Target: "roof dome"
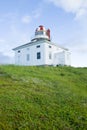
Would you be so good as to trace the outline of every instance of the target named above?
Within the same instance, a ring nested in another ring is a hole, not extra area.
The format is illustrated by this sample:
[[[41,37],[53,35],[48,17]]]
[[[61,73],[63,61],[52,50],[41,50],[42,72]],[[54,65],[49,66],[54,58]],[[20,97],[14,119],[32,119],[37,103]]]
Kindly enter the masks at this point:
[[[36,29],[36,33],[38,31],[46,31],[45,27],[42,25],[41,25]]]
[[[35,35],[31,41],[38,40],[40,40],[44,39],[50,41],[50,29],[46,29],[43,25],[40,25],[37,29],[36,27],[35,34]]]

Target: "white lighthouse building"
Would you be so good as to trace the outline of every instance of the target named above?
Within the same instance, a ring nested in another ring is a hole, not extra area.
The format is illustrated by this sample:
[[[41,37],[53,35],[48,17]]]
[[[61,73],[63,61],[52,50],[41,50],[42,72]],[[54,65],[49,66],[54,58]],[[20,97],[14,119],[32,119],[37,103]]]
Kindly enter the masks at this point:
[[[70,53],[68,49],[61,47],[58,45],[52,42],[51,43],[50,33],[50,29],[45,29],[45,27],[41,25],[35,30],[35,34],[34,37],[30,40],[32,41],[28,43],[17,47],[13,49],[15,52],[15,64],[18,65],[34,66],[47,65],[57,66],[58,65],[65,65],[69,66],[71,64],[70,61]]]

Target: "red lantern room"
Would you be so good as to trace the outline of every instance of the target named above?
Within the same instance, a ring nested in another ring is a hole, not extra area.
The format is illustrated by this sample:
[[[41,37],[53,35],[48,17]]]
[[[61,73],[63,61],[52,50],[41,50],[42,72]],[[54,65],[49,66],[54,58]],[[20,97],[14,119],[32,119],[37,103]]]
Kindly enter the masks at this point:
[[[35,35],[33,39],[32,38],[32,42],[33,40],[37,40],[44,39],[50,41],[50,29],[46,30],[44,26],[42,25],[40,25],[37,29],[36,27],[35,34]]]

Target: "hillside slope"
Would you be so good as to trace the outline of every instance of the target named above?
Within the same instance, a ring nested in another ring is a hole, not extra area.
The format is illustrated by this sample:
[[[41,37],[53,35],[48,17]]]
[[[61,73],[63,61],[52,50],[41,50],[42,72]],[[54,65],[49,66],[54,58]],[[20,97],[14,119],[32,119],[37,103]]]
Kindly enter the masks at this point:
[[[12,66],[0,66],[0,130],[87,130],[87,68],[83,68],[63,67],[34,67]]]

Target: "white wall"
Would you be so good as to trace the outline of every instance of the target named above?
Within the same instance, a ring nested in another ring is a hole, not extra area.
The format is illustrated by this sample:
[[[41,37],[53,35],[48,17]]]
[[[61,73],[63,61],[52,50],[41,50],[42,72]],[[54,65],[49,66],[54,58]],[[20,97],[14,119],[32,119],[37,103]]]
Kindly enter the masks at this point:
[[[51,44],[50,44],[47,42],[40,42],[36,44],[34,44],[30,45],[30,44],[23,48],[22,46],[22,48],[15,51],[15,64],[18,65],[26,65],[30,66],[29,65],[31,66],[34,65],[32,66],[37,65],[56,65],[60,64],[65,65],[70,65],[70,53],[67,51],[66,51],[63,49],[55,45]],[[41,58],[39,59],[37,59],[37,52],[40,52],[41,54]],[[29,61],[27,61],[27,54],[29,54]],[[51,55],[50,59],[49,57],[49,52]],[[40,46],[38,49],[37,46],[40,45]],[[17,52],[20,51],[20,53]]]
[[[45,64],[49,65],[53,65],[54,63],[53,64],[54,58],[54,53],[55,51],[59,51],[61,49],[55,45],[51,44],[45,43]],[[51,53],[51,59],[49,59],[49,53]]]
[[[65,50],[62,50],[59,52],[54,53],[54,62],[53,60],[54,66],[59,65],[69,65],[67,66],[71,65],[70,58],[70,52],[69,52]]]
[[[71,53],[69,51],[65,51],[65,65],[69,65],[67,66],[71,65]]]
[[[44,44],[38,44],[36,45],[28,46],[24,48],[16,50],[15,53],[15,64],[18,65],[44,65],[45,63],[44,48]],[[39,59],[37,59],[37,52],[40,52],[41,54],[41,58]],[[27,54],[29,54],[29,61],[27,61]],[[40,45],[40,48],[37,48],[38,45]],[[17,52],[20,51],[20,53]]]

